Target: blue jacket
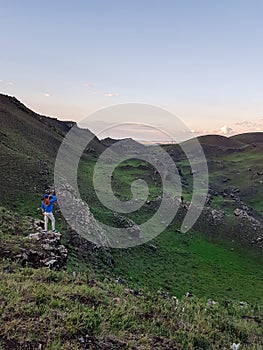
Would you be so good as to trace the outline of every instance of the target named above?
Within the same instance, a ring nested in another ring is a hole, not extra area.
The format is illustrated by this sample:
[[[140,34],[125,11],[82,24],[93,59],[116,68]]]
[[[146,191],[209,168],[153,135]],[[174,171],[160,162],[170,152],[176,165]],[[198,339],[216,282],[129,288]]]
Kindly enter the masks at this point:
[[[52,212],[53,207],[53,203],[57,200],[56,196],[50,196],[50,202],[48,206],[46,206],[44,205],[44,201],[42,201],[41,207],[44,211],[44,212],[48,213]]]

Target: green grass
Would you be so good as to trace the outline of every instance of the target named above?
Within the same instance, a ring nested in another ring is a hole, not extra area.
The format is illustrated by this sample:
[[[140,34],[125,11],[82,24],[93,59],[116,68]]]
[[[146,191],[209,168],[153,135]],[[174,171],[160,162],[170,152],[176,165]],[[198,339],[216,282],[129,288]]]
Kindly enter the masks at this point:
[[[133,286],[143,285],[155,291],[160,288],[181,297],[186,291],[191,291],[199,297],[203,296],[223,299],[227,298],[235,300],[245,300],[249,302],[257,302],[262,301],[263,272],[262,268],[263,260],[261,254],[245,247],[235,238],[235,242],[231,242],[231,236],[235,219],[234,212],[233,200],[218,195],[212,199],[212,208],[223,209],[226,214],[226,221],[229,226],[229,232],[222,232],[215,227],[211,228],[212,234],[208,226],[204,227],[204,232],[193,230],[186,235],[177,234],[176,228],[180,227],[180,223],[176,221],[174,226],[167,229],[151,243],[157,246],[156,253],[150,249],[148,244],[126,250],[114,250],[113,253],[115,266],[113,271],[114,275],[123,277]],[[130,198],[130,185],[136,176],[148,179],[150,201],[161,190],[160,186],[155,186],[149,175],[150,169],[138,170],[138,166],[146,164],[137,160],[130,160],[120,165],[115,171],[113,187],[118,198]],[[87,199],[91,198],[90,205],[92,211],[96,218],[105,223],[112,224],[112,213],[99,202],[92,188],[92,171],[95,164],[95,158],[89,164],[84,162],[79,172],[81,183],[80,187]],[[144,222],[154,214],[147,211],[147,206],[128,216],[139,224]],[[182,160],[181,168],[185,179],[191,186],[191,175],[186,160]],[[185,186],[183,195],[185,200],[191,200],[191,194],[186,192],[189,187]],[[210,177],[215,179],[220,172],[216,167]]]
[[[218,189],[224,190],[222,189],[233,187],[240,189],[240,195],[247,205],[262,214],[263,208],[263,204],[262,200],[263,194],[263,188],[262,183],[263,179],[263,175],[256,175],[256,173],[263,174],[263,162],[262,147],[258,146],[257,148],[246,148],[241,152],[237,152],[225,155],[217,158],[220,165],[224,167],[222,169],[214,167],[210,171],[210,181],[212,185],[216,185]],[[221,181],[222,175],[231,179],[226,184]]]
[[[156,293],[152,293],[146,288],[142,288],[143,295],[136,297],[130,293],[128,289],[108,278],[101,282],[95,280],[84,274],[79,274],[75,277],[65,272],[57,272],[46,269],[40,269],[36,270],[13,265],[13,274],[2,272],[8,262],[1,262],[0,306],[0,349],[17,349],[36,348],[41,344],[48,350],[61,349],[68,350],[83,349],[80,338],[92,349],[100,346],[104,349],[130,349],[134,348],[143,350],[152,349],[183,349],[187,350],[202,349],[228,349],[233,342],[241,342],[241,349],[258,350],[262,347],[262,331],[260,324],[262,317],[262,309],[257,305],[240,305],[236,302],[224,301],[212,306],[207,304],[206,298],[181,298],[177,304],[172,298],[164,299]]]
[[[189,290],[199,297],[203,296],[223,299],[228,298],[238,300],[245,300],[251,302],[258,302],[262,301],[263,272],[262,267],[263,260],[261,256],[246,250],[241,246],[235,243],[208,241],[208,239],[195,231],[185,236],[181,234],[176,233],[174,229],[170,227],[152,242],[158,248],[155,252],[146,244],[140,247],[130,248],[128,252],[115,252],[115,273],[123,277],[127,277],[131,284],[138,284],[147,286],[153,290],[157,290],[160,288],[177,296],[181,296]],[[234,250],[230,249],[234,246]]]

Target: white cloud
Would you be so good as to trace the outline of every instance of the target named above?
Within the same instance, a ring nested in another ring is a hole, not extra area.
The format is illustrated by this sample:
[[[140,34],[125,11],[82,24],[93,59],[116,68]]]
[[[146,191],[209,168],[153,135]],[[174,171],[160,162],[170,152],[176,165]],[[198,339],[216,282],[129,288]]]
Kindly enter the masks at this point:
[[[234,130],[226,125],[224,125],[224,126],[220,128],[220,133],[224,135],[228,135],[232,133],[233,131]]]
[[[10,81],[10,82],[7,83],[7,85],[13,86],[14,84],[14,83]]]
[[[190,132],[196,135],[202,135],[211,133],[211,131],[202,129],[190,129]]]
[[[49,93],[44,93],[45,98],[46,97],[50,97],[52,95]]]
[[[90,88],[93,88],[95,86],[91,83],[87,82],[88,83],[84,83],[83,86]]]
[[[108,92],[103,94],[105,95],[103,96],[110,97],[114,97],[119,96],[119,93],[114,93]]]
[[[263,122],[262,124],[263,119],[258,119],[260,120],[252,121],[247,121],[247,120],[240,122],[236,123],[237,126],[242,128],[246,128],[246,130],[252,131],[250,130],[255,130],[259,131],[263,129]]]
[[[82,84],[82,85],[87,88],[87,92],[88,94],[97,95],[101,95],[107,97],[115,97],[119,96],[119,93],[108,91],[106,91],[106,92],[101,89],[98,89],[93,83],[89,82],[86,82]]]

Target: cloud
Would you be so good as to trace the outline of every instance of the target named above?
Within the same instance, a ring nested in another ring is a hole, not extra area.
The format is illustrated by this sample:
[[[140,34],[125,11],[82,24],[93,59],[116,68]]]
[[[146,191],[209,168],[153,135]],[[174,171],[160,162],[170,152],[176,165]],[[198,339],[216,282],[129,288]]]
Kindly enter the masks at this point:
[[[8,84],[6,85],[13,86],[14,84],[14,83],[10,81],[6,83]]]
[[[109,97],[114,97],[119,96],[119,93],[115,93],[108,92],[104,93],[104,96]]]
[[[209,132],[209,130],[201,129],[191,129],[190,132],[196,135],[203,135],[211,133],[211,129]]]
[[[44,93],[45,98],[46,97],[50,97],[52,95],[49,93]]]
[[[236,125],[241,126],[249,127],[254,126],[254,123],[246,120],[241,122],[236,123]]]
[[[106,91],[106,92],[101,89],[96,87],[93,83],[89,82],[86,82],[82,84],[82,85],[87,88],[88,91],[86,92],[89,94],[95,95],[99,95],[107,97],[115,97],[119,96],[119,93],[108,91]]]
[[[93,88],[95,86],[91,83],[87,82],[88,83],[84,83],[83,86],[90,88]]]
[[[247,121],[247,120],[240,122],[239,122],[235,124],[239,127],[246,128],[248,130],[255,130],[259,131],[263,129],[263,122],[262,124],[263,119],[260,119],[256,121]]]
[[[224,126],[220,128],[220,133],[224,135],[227,135],[232,134],[233,131],[234,130],[226,125],[224,125]]]

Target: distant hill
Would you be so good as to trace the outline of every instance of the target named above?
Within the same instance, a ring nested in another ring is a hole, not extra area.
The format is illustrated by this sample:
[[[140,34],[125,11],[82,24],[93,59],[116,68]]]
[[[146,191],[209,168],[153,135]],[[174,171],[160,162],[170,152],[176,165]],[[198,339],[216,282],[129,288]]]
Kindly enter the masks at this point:
[[[219,146],[220,147],[234,148],[239,147],[243,145],[242,141],[230,138],[220,135],[206,135],[202,136],[199,136],[198,139],[201,145]]]
[[[235,135],[230,138],[230,140],[235,141],[236,141],[251,145],[251,144],[262,143],[263,143],[263,132],[255,132],[251,133],[246,133]]]
[[[46,117],[33,112],[14,97],[0,94],[0,179],[0,189],[1,193],[0,202],[5,205],[9,203],[12,207],[16,201],[18,206],[22,203],[25,195],[31,197],[33,201],[52,180],[54,161],[59,147],[65,135],[75,123],[71,121],[61,121],[55,118]],[[93,140],[90,145],[93,149],[99,153],[105,148],[91,132],[87,130],[88,135],[92,134]]]
[[[118,139],[114,139],[109,137],[106,138],[101,140],[101,142],[104,146],[109,147],[116,143],[121,141],[124,146],[128,149],[136,148],[137,149],[145,150],[145,148],[146,146],[142,144],[131,138]]]
[[[101,143],[107,147],[109,147],[113,144],[121,140],[117,139],[115,139],[108,137],[107,138],[101,139]]]
[[[208,161],[215,156],[225,155],[227,154],[234,153],[248,146],[247,144],[240,141],[241,140],[237,140],[224,136],[220,135],[216,135],[210,134],[212,135],[203,135],[196,138],[195,137],[191,139],[185,141],[180,144],[161,145],[163,148],[171,154],[173,155],[174,159],[179,160],[184,156],[181,146],[185,147],[189,150],[195,151],[196,145],[196,140],[198,140],[206,156]]]

